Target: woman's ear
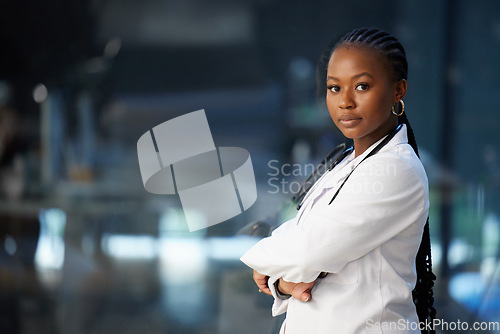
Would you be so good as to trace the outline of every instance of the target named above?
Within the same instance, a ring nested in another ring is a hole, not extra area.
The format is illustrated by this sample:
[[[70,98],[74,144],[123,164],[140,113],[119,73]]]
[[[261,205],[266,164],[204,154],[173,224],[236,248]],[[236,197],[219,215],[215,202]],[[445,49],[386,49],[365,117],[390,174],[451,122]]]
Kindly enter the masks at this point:
[[[394,98],[394,102],[396,103],[403,99],[406,93],[407,89],[407,81],[404,79],[403,79],[395,83]]]

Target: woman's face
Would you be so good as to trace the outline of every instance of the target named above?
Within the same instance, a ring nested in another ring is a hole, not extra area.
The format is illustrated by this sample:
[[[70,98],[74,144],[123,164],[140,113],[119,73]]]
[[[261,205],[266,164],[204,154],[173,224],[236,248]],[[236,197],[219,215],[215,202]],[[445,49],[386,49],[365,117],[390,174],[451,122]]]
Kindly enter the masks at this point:
[[[391,113],[392,105],[402,99],[406,90],[406,81],[395,82],[392,78],[389,67],[381,55],[365,47],[355,46],[346,47],[342,45],[333,52],[328,65],[327,78],[327,89],[326,101],[329,112],[335,124],[345,136],[354,140],[355,149],[359,153],[357,145],[363,151],[392,130],[397,124],[397,117]]]

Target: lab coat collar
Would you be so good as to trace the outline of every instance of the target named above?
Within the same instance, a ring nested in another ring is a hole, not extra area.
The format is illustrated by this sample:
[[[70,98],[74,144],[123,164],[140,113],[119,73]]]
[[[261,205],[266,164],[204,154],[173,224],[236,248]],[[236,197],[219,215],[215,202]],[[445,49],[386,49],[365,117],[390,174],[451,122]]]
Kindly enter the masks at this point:
[[[386,136],[384,136],[378,141],[371,145],[367,150],[357,157],[355,157],[355,151],[354,151],[340,163],[336,172],[338,177],[330,178],[325,184],[325,188],[332,188],[337,186],[339,182],[346,178],[351,172],[380,142],[384,140]],[[393,149],[396,145],[408,143],[407,128],[404,123],[402,127],[395,135],[385,146],[380,149],[379,153],[389,151]]]
[[[407,130],[406,124],[403,124],[402,128],[398,131],[395,135],[385,146],[381,148],[379,152],[383,152],[392,150],[392,148],[400,144],[408,143]],[[370,146],[367,150],[353,160],[353,165],[355,166],[363,160],[365,156],[369,154],[378,144],[386,138],[386,135]],[[352,158],[355,154],[355,151],[352,152]]]

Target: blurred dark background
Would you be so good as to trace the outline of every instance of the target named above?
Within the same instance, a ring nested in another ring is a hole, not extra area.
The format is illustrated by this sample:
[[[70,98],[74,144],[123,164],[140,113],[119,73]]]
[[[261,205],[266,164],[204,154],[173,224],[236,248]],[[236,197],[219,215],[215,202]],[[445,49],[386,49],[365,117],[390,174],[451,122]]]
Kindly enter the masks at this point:
[[[328,47],[350,29],[363,26],[375,26],[394,33],[405,46],[410,66],[406,111],[414,129],[431,186],[431,227],[434,267],[439,279],[435,290],[438,318],[451,322],[492,321],[488,333],[500,333],[500,251],[499,192],[500,96],[496,79],[500,73],[500,2],[487,0],[469,1],[361,1],[195,0],[44,0],[0,1],[0,333],[277,333],[280,320],[270,317],[271,299],[257,293],[249,270],[239,262],[240,255],[260,238],[242,233],[249,224],[266,222],[274,226],[294,212],[289,199],[312,166],[343,140],[329,118],[318,83],[323,81],[323,70],[316,65]],[[258,201],[242,215],[197,232],[189,232],[178,197],[153,195],[144,191],[137,159],[136,142],[142,134],[163,121],[204,108],[217,146],[242,146],[250,152],[257,182]],[[470,328],[462,333],[481,332]]]

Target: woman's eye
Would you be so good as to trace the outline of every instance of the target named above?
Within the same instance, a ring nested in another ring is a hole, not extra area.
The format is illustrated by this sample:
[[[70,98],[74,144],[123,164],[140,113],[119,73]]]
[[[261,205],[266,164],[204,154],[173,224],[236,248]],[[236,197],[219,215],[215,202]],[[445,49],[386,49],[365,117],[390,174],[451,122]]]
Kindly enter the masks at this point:
[[[359,84],[356,86],[356,90],[360,91],[364,91],[364,90],[368,89],[368,85],[366,84]]]
[[[340,87],[338,86],[333,86],[329,87],[329,90],[332,92],[336,93],[340,91]]]

